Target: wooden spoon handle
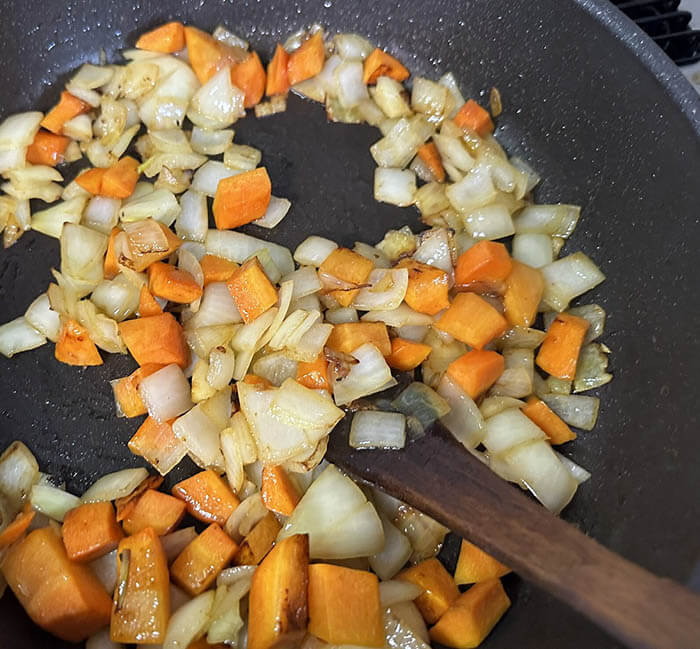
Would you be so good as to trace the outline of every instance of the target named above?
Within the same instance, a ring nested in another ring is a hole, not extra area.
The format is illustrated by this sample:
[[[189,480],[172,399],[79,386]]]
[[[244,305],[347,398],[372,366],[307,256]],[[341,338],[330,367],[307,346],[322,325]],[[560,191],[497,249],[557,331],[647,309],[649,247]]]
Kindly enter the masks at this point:
[[[493,555],[527,580],[541,587],[583,614],[618,639],[631,647],[647,649],[689,649],[700,646],[700,597],[669,579],[659,577],[614,553],[548,511],[518,489],[502,480],[476,458],[466,451],[440,426],[401,451],[354,451],[347,443],[347,423],[339,425],[331,436],[328,458],[356,477],[369,482],[416,507]]]

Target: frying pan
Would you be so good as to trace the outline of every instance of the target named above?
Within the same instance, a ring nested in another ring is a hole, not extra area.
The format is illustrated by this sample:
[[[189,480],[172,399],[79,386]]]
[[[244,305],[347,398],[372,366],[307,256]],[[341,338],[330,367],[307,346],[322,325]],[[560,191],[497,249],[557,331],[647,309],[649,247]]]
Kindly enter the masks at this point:
[[[0,115],[53,105],[70,71],[85,61],[97,62],[102,47],[110,61],[142,31],[172,18],[210,29],[220,23],[249,38],[253,47],[269,57],[277,40],[317,20],[333,31],[358,31],[399,57],[415,73],[433,77],[453,69],[466,95],[479,98],[494,85],[500,89],[506,109],[498,121],[498,135],[508,151],[529,161],[545,178],[536,193],[537,201],[581,203],[584,217],[566,250],[582,249],[599,264],[609,279],[584,300],[599,302],[610,315],[604,340],[611,348],[615,381],[601,390],[602,406],[598,426],[567,446],[565,452],[593,473],[563,516],[607,546],[655,572],[689,584],[698,570],[699,509],[697,379],[700,374],[700,295],[694,270],[700,241],[696,186],[700,150],[698,98],[668,59],[632,24],[604,0],[434,0],[428,4],[414,0],[382,3],[357,0],[297,1],[110,2],[106,0],[22,3],[3,0],[0,33],[3,63],[0,73]],[[373,164],[367,148],[380,136],[371,127],[327,124],[320,106],[291,98],[287,113],[257,121],[250,117],[236,124],[236,140],[261,148],[277,194],[291,198],[293,208],[284,222],[268,236],[293,248],[311,232],[352,244],[356,239],[376,243],[387,229],[407,223],[419,227],[416,212],[375,203],[372,197]],[[142,463],[125,447],[135,421],[116,419],[108,380],[131,372],[134,363],[125,356],[107,356],[104,366],[82,370],[57,364],[49,345],[10,360],[0,359],[0,447],[20,438],[34,451],[43,470],[64,479],[70,491],[81,493],[99,474]],[[511,575],[505,584],[515,604],[485,643],[487,648],[538,647],[610,649],[619,645],[562,604]],[[34,296],[46,289],[50,267],[59,263],[57,242],[30,231],[9,251],[0,252],[0,312],[3,322],[22,314]],[[70,646],[36,629],[8,593],[0,602],[0,645],[6,648]],[[457,540],[451,539],[442,553],[448,564],[456,559]],[[184,463],[173,472],[173,480],[186,475],[193,467]]]

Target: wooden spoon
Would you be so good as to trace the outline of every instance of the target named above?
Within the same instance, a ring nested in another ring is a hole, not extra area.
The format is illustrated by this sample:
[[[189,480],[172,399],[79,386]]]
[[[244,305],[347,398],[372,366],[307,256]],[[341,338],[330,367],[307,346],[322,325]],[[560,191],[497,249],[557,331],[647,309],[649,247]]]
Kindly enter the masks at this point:
[[[327,457],[354,477],[373,484],[390,494],[416,507],[493,555],[525,579],[544,589],[580,612],[628,646],[645,649],[690,649],[700,646],[700,597],[669,579],[659,577],[614,553],[548,511],[519,489],[503,480],[467,451],[441,426],[436,426],[424,437],[400,451],[354,450],[348,444],[349,416],[330,435]]]

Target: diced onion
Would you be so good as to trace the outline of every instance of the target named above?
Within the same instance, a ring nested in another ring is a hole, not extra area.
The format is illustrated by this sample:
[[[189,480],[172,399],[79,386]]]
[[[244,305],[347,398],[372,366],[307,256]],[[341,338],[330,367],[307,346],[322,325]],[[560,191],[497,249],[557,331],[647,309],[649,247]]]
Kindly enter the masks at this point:
[[[589,326],[584,339],[584,343],[589,343],[595,340],[603,333],[606,319],[606,314],[603,308],[596,304],[578,306],[567,309],[566,313],[580,317],[588,321]],[[554,312],[546,312],[543,317],[545,329],[548,329],[557,314]]]
[[[322,284],[315,269],[311,266],[303,266],[282,278],[282,281],[293,281],[292,299],[298,299],[317,292],[322,289]]]
[[[225,525],[225,532],[239,544],[245,535],[241,530],[244,523],[249,529],[259,520],[266,515],[268,511],[265,506],[259,491],[244,499],[228,518]]]
[[[491,454],[503,453],[510,448],[524,442],[546,438],[545,433],[518,409],[507,409],[485,420],[485,434],[483,443]]]
[[[105,314],[117,321],[122,321],[137,311],[140,297],[141,286],[130,279],[123,273],[119,273],[113,280],[104,280],[96,287],[91,296],[91,301]]]
[[[423,116],[417,115],[409,118],[401,118],[384,137],[370,147],[370,151],[376,163],[381,167],[403,169],[415,155],[419,147],[433,134],[434,128]]]
[[[267,380],[275,386],[280,386],[287,378],[296,378],[298,365],[298,362],[288,357],[284,352],[278,351],[260,357],[253,365],[252,369],[254,374]]]
[[[435,520],[413,508],[403,505],[399,510],[395,518],[394,522],[398,529],[409,538],[413,549],[410,559],[411,563],[418,563],[423,560],[437,555],[449,530]]]
[[[104,234],[109,234],[118,221],[121,202],[119,199],[110,198],[102,196],[94,196],[89,201],[83,215],[83,223],[88,226]]]
[[[449,186],[446,190],[446,194],[452,206],[461,213],[466,215],[478,208],[491,203],[497,196],[497,191],[493,183],[489,168],[477,165],[459,181]]]
[[[424,592],[423,588],[412,582],[393,580],[382,581],[379,585],[381,607],[390,607],[400,602],[413,601]]]
[[[258,566],[252,565],[238,565],[222,570],[217,577],[217,586],[224,585],[232,585],[241,580],[251,579]]]
[[[230,67],[221,67],[202,87],[197,90],[191,100],[187,115],[191,122],[196,126],[213,130],[226,128],[245,115],[244,104],[245,95],[242,90],[232,84]]]
[[[384,322],[387,326],[400,327],[411,325],[418,326],[432,325],[433,321],[432,317],[415,311],[403,302],[399,307],[390,310],[382,311],[372,311],[365,314],[360,319],[366,322]]]
[[[204,289],[199,308],[193,319],[188,322],[188,328],[197,328],[213,326],[234,324],[242,322],[242,318],[225,282],[211,282]]]
[[[545,332],[535,329],[516,326],[507,331],[495,342],[499,347],[504,349],[511,348],[517,348],[534,349],[541,344],[545,336]]]
[[[397,168],[378,167],[375,171],[374,184],[374,197],[377,201],[405,207],[413,203],[416,192],[416,178],[414,172]]]
[[[47,293],[41,293],[30,305],[25,313],[25,318],[30,325],[44,336],[53,342],[57,340],[59,335],[61,326],[59,316],[56,312],[51,309],[50,302]],[[0,332],[2,331],[2,327],[0,327]]]
[[[607,347],[596,343],[590,343],[583,346],[581,349],[576,367],[576,372],[573,384],[573,391],[576,393],[596,388],[606,384],[612,380],[612,375],[606,371],[608,366]]]
[[[45,515],[57,521],[62,522],[66,513],[81,504],[81,499],[63,490],[49,485],[37,485],[32,486],[30,497],[30,502],[33,508]]]
[[[33,213],[31,223],[32,229],[55,238],[60,238],[64,223],[71,223],[76,224],[80,222],[83,211],[87,202],[86,198],[82,196],[78,196],[64,201],[52,207]]]
[[[172,562],[182,551],[187,545],[198,536],[194,527],[190,527],[182,528],[173,532],[160,537],[161,543],[167,558],[168,562]]]
[[[163,644],[163,649],[184,649],[204,634],[209,623],[215,599],[215,592],[211,590],[199,595],[186,603],[171,615]]]
[[[254,221],[253,224],[270,229],[276,227],[286,216],[291,206],[291,202],[285,198],[279,198],[272,195],[266,211],[262,217]]]
[[[333,324],[339,324],[353,322],[358,322],[359,320],[358,314],[356,309],[352,307],[340,307],[342,308],[331,309],[327,310],[324,315],[326,321]]]
[[[211,130],[195,126],[192,131],[191,140],[192,149],[198,154],[210,156],[222,154],[231,145],[234,135],[234,130]]]
[[[452,72],[448,72],[439,79],[438,83],[446,87],[450,93],[453,101],[453,107],[446,116],[452,120],[465,101],[461,92],[454,76]]]
[[[403,301],[408,287],[408,269],[383,269],[379,268],[372,271],[369,276],[367,282],[370,286],[361,289],[353,300],[352,306],[358,309],[368,311],[386,311],[398,308]]]
[[[235,359],[233,350],[227,346],[217,346],[210,352],[209,361],[209,368],[207,376],[207,381],[214,390],[221,390],[231,382],[235,366]]]
[[[148,471],[143,468],[135,468],[131,469],[127,469],[107,474],[98,479],[81,497],[82,503],[112,501],[127,496],[133,492],[148,476]]]
[[[42,112],[34,111],[29,112],[17,113],[6,118],[0,125],[0,151],[24,148],[30,145],[34,140],[35,136],[39,129],[43,116]]]
[[[368,448],[399,449],[405,447],[406,435],[406,417],[400,413],[373,411],[357,411],[353,416],[349,438],[350,446],[357,449]]]
[[[294,263],[290,251],[286,248],[277,244],[259,239],[240,232],[213,230],[209,230],[206,239],[206,247],[208,253],[228,259],[237,263],[242,263],[248,259],[255,253],[262,249],[267,249],[274,263],[284,276],[294,271]]]
[[[172,425],[174,434],[182,441],[191,455],[196,459],[198,464],[206,468],[217,467],[223,468],[223,458],[219,446],[219,435],[221,428],[209,417],[205,414],[201,402],[176,420]]]
[[[318,268],[333,251],[338,248],[338,244],[328,239],[313,235],[303,241],[297,248],[294,253],[294,260],[302,266],[313,266]]]
[[[504,396],[516,398],[520,398],[525,397],[531,394],[533,390],[532,380],[532,375],[524,367],[518,367],[514,368],[506,368],[491,389],[490,394],[494,396]]]
[[[108,593],[113,593],[115,587],[117,582],[117,549],[114,550],[92,561],[88,564],[93,573],[97,576],[98,580],[103,584]]]
[[[548,234],[522,233],[514,236],[512,245],[513,249],[513,258],[534,268],[540,268],[553,262],[553,254],[551,238]]]
[[[416,194],[415,203],[423,216],[428,216],[433,215],[448,209],[450,205],[446,197],[444,183],[436,182],[429,182],[419,188]]]
[[[547,394],[541,396],[545,403],[569,425],[586,430],[592,430],[597,419],[600,401],[597,397],[591,397],[580,395],[571,395]]]
[[[26,445],[19,441],[15,441],[0,455],[0,494],[6,497],[11,510],[10,517],[14,515],[19,510],[26,499],[32,487],[39,479],[39,469],[36,459]],[[0,521],[1,526],[4,521]]]
[[[481,403],[479,409],[484,418],[490,418],[506,410],[515,408],[517,409],[522,408],[526,403],[512,397],[504,396],[488,396]]]
[[[421,233],[420,238],[420,244],[413,256],[415,260],[441,269],[451,274],[453,265],[453,247],[450,232],[445,228],[433,228]]]
[[[347,33],[343,34],[337,34],[333,39],[333,44],[335,52],[343,59],[356,59],[363,60],[374,50],[374,45],[361,35],[353,33]]]
[[[591,478],[591,473],[564,455],[554,450],[556,456],[578,484],[581,484]]]
[[[119,217],[122,222],[129,222],[138,221],[151,218],[162,223],[168,227],[172,225],[180,213],[181,209],[174,194],[167,189],[158,189],[144,196],[124,202],[119,212]]]
[[[0,353],[10,359],[14,354],[33,349],[45,344],[46,338],[28,322],[24,316],[21,316],[0,326]]]
[[[450,408],[448,413],[439,418],[442,423],[460,443],[469,449],[475,448],[483,439],[485,425],[483,416],[475,402],[448,375],[444,373],[436,392],[446,401]]]
[[[381,550],[377,553],[369,557],[369,562],[372,569],[381,579],[386,580],[390,579],[396,575],[404,566],[409,559],[413,551],[411,544],[407,537],[396,528],[387,518],[384,514],[380,514],[384,535],[384,544]]]
[[[500,239],[511,235],[515,232],[512,220],[507,209],[501,205],[495,204],[486,206],[473,210],[464,216],[464,222],[466,230],[476,239],[484,239],[491,240]]]
[[[423,382],[414,381],[391,402],[391,407],[409,417],[416,418],[424,430],[450,411],[450,406],[439,394]]]
[[[351,366],[349,374],[333,385],[334,398],[337,405],[344,405],[362,397],[378,392],[394,384],[390,369],[380,351],[372,343],[366,343],[352,351],[351,355],[359,362]]]
[[[151,416],[160,422],[166,421],[174,418],[189,410],[192,406],[190,395],[190,386],[180,367],[174,364],[170,364],[141,380],[139,387],[139,393]]]
[[[346,108],[351,108],[357,106],[360,102],[369,98],[367,87],[363,81],[363,66],[361,62],[357,60],[346,60],[339,64],[335,71],[335,76],[337,81],[338,99],[341,105]]]
[[[524,208],[514,220],[516,233],[540,233],[564,238],[568,238],[575,229],[580,213],[580,206],[558,204],[556,205],[531,205]]]
[[[228,167],[238,172],[250,171],[256,168],[261,161],[262,155],[261,151],[253,147],[246,145],[232,144],[224,153],[224,164]]]
[[[202,165],[195,173],[190,188],[210,197],[214,197],[219,183],[222,180],[239,174],[241,171],[233,169],[218,161],[213,160],[209,160]]]
[[[411,115],[412,111],[408,101],[408,95],[402,84],[390,77],[381,75],[377,80],[372,95],[373,100],[386,116],[393,119],[398,118],[407,117]]]
[[[584,253],[579,251],[541,268],[542,275],[545,283],[542,301],[547,306],[556,311],[564,310],[572,299],[599,285],[606,277],[591,260]]]

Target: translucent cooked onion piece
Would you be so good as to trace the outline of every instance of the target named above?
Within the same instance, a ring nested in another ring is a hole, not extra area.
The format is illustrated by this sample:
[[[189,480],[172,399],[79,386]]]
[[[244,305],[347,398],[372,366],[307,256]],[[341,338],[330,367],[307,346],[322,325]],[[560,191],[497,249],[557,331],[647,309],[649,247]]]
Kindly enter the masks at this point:
[[[191,100],[187,115],[191,122],[199,127],[213,130],[226,128],[245,115],[244,102],[245,94],[231,82],[230,68],[224,66],[210,78],[202,87],[197,90]]]
[[[81,497],[81,501],[85,503],[94,502],[112,501],[130,495],[148,476],[148,471],[143,468],[135,468],[131,469],[126,469],[112,473],[107,474],[98,479]]]
[[[545,305],[556,311],[565,310],[572,299],[588,291],[604,281],[605,276],[592,261],[584,253],[579,251],[541,268],[542,275],[545,283],[544,292],[542,300]]]
[[[52,519],[57,521],[62,522],[66,513],[81,504],[81,499],[69,493],[62,489],[47,485],[37,485],[32,486],[29,499],[33,508]]]
[[[179,237],[188,240],[204,243],[207,234],[208,226],[208,216],[206,198],[204,194],[192,189],[190,189],[180,196],[180,211],[176,218],[175,229]]]
[[[388,519],[383,513],[379,513],[382,524],[384,535],[384,544],[381,550],[369,557],[369,562],[372,569],[382,580],[387,580],[392,578],[403,568],[410,557],[413,551],[411,544],[407,536],[398,530]]]
[[[297,248],[294,253],[294,260],[302,266],[312,266],[318,268],[333,251],[338,248],[338,244],[328,239],[313,235],[303,241]]]
[[[417,419],[424,430],[450,411],[450,407],[447,401],[425,383],[414,381],[391,402],[392,408],[411,418]]]
[[[513,258],[534,268],[540,268],[552,263],[554,257],[551,238],[548,234],[526,233],[521,233],[514,236],[512,245],[513,247]]]
[[[418,149],[434,132],[434,127],[421,114],[412,117],[399,119],[384,137],[370,147],[370,151],[378,166],[402,169],[407,166],[416,154]]]
[[[365,322],[384,322],[386,325],[394,327],[415,326],[427,326],[433,323],[432,317],[413,310],[407,304],[403,303],[395,309],[369,312],[364,314],[360,319]]]
[[[273,196],[271,196],[268,207],[263,217],[253,221],[253,224],[269,229],[276,227],[286,216],[291,206],[291,202],[285,198],[280,198]]]
[[[11,518],[21,508],[32,487],[39,479],[39,469],[36,459],[26,445],[19,441],[15,441],[7,447],[0,457],[0,495],[4,496],[9,506]]]
[[[525,442],[547,438],[545,433],[518,409],[511,408],[503,411],[485,420],[485,434],[483,443],[491,454],[503,453],[512,447]]]
[[[351,366],[349,373],[343,378],[334,383],[333,390],[336,405],[345,405],[355,400],[381,391],[395,384],[391,371],[380,351],[372,343],[366,343],[355,350],[351,354],[358,362]]]
[[[47,293],[41,293],[30,305],[25,313],[25,318],[30,325],[44,336],[53,342],[57,341],[60,331],[60,321],[58,313],[51,309],[49,298]],[[0,326],[0,333],[2,328]]]
[[[83,196],[77,196],[49,208],[33,213],[31,223],[32,229],[55,238],[60,238],[64,223],[70,223],[77,224],[81,221],[82,214],[87,202],[87,198]]]
[[[377,268],[371,272],[367,280],[369,286],[361,289],[352,302],[352,306],[358,309],[366,311],[385,311],[395,309],[403,302],[408,286],[408,269],[389,269]]]
[[[459,442],[469,449],[475,448],[483,439],[485,425],[483,416],[475,402],[446,374],[444,374],[437,388],[437,392],[448,404],[450,411],[439,418],[441,422]]]
[[[600,401],[597,397],[591,397],[580,395],[545,394],[541,397],[545,403],[569,425],[586,430],[592,430],[597,419]]]
[[[395,118],[409,117],[412,113],[408,98],[408,94],[402,84],[388,76],[380,76],[377,80],[375,87],[372,90],[372,97],[374,101],[386,117]]]
[[[583,346],[580,351],[576,369],[576,374],[573,383],[573,391],[576,393],[596,388],[606,384],[612,380],[612,374],[607,372],[608,360],[607,354],[608,348],[603,345],[595,343],[590,343]]]
[[[183,443],[192,457],[196,459],[197,464],[205,468],[223,468],[224,463],[219,444],[219,434],[222,429],[213,419],[208,416],[200,403],[176,420],[173,424],[173,432]]]
[[[142,380],[139,386],[139,393],[151,416],[159,422],[168,421],[188,411],[192,406],[189,383],[185,377],[181,368],[174,364],[170,364],[147,377]]]
[[[374,186],[374,198],[379,202],[383,202],[403,207],[411,205],[414,201],[416,190],[416,178],[413,171],[396,168],[379,167],[375,169]]]
[[[201,193],[209,197],[214,197],[219,183],[222,180],[240,174],[240,170],[233,169],[221,162],[213,160],[209,160],[197,169],[193,177],[191,185],[191,189]]]
[[[187,329],[191,330],[219,325],[228,325],[242,323],[242,318],[225,282],[212,282],[205,287],[201,299],[200,305],[195,316],[187,324]]]
[[[357,449],[368,448],[399,449],[405,447],[406,435],[406,418],[402,413],[385,412],[369,410],[356,412],[353,416],[349,438],[350,446]]]
[[[46,340],[43,334],[33,327],[23,315],[15,319],[0,326],[0,353],[10,359],[14,354],[33,349],[45,344]]]
[[[191,525],[190,527],[182,528],[171,533],[160,537],[161,542],[168,561],[171,562],[178,556],[187,545],[197,537],[196,529]]]
[[[294,261],[290,252],[287,248],[274,243],[255,238],[240,232],[229,231],[209,230],[207,234],[205,245],[208,253],[225,258],[240,264],[244,262],[258,251],[266,248],[274,263],[282,275],[286,275],[294,271]]]
[[[215,599],[215,593],[212,589],[194,598],[175,611],[170,618],[162,649],[181,649],[186,647],[203,635],[209,625]]]
[[[567,238],[571,235],[577,224],[581,209],[579,206],[558,204],[556,205],[534,205],[528,206],[521,210],[514,220],[515,229],[517,233],[536,233]]]
[[[395,580],[384,580],[379,584],[380,596],[380,601],[383,607],[389,607],[401,602],[411,602],[423,593],[424,589],[416,584],[411,582]]]

